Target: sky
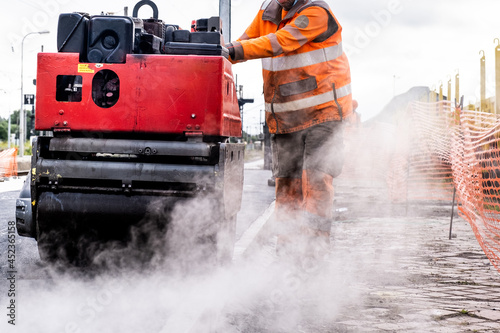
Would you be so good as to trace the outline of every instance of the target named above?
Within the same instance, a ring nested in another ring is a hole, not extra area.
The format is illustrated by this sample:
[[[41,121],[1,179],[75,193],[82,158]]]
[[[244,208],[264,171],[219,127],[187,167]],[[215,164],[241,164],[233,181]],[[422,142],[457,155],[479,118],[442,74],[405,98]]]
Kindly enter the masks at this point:
[[[359,104],[358,111],[365,121],[378,114],[394,95],[403,93],[415,86],[426,86],[438,90],[441,83],[446,94],[448,80],[453,79],[452,91],[454,92],[454,77],[458,72],[460,76],[460,94],[465,96],[465,103],[476,103],[479,97],[480,85],[479,62],[481,49],[485,52],[487,71],[487,96],[493,96],[495,87],[494,58],[495,38],[500,38],[500,2],[496,0],[418,0],[326,0],[343,28],[343,44],[351,65],[353,97]],[[24,42],[24,93],[36,93],[32,82],[36,75],[36,52],[56,52],[57,22],[59,13],[86,12],[91,14],[112,13],[123,16],[123,8],[128,5],[130,14],[137,1],[95,0],[3,0],[0,8],[5,15],[0,23],[3,32],[0,38],[0,60],[3,65],[0,69],[0,117],[6,118],[10,110],[19,110],[21,102],[20,87],[21,77],[21,39],[29,32],[49,30],[49,34],[40,35],[36,34],[29,35]],[[244,129],[252,133],[259,132],[264,106],[262,91],[261,64],[258,59],[233,66],[239,85],[243,85],[243,98],[254,98],[255,103],[244,105]],[[191,20],[218,15],[218,0],[189,0],[177,1],[157,0],[159,18],[168,23],[177,24],[188,30]],[[259,10],[262,0],[232,0],[232,40],[241,35]],[[147,6],[139,11],[139,17],[148,18],[153,13]]]

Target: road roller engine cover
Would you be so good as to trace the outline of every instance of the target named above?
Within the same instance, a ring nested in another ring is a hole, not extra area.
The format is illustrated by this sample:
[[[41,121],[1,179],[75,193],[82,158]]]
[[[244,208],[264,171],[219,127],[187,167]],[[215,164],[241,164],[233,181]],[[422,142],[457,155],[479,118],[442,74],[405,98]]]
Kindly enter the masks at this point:
[[[168,232],[170,221],[169,214],[178,203],[201,200],[209,204],[198,214],[200,221],[192,221],[193,234],[198,223],[211,226],[210,231],[200,243],[212,243],[217,260],[227,260],[232,255],[236,215],[240,208],[243,182],[243,144],[231,143],[231,138],[241,137],[241,121],[232,70],[221,33],[221,20],[217,17],[194,20],[190,31],[158,20],[158,7],[152,1],[141,1],[134,8],[132,16],[89,15],[85,13],[69,13],[59,15],[57,42],[58,53],[38,53],[35,128],[43,134],[34,141],[31,173],[16,204],[17,227],[19,235],[36,238],[41,258],[51,261],[61,259],[77,264],[93,258],[87,253],[93,242],[122,241],[127,240],[131,228],[141,224],[146,219],[156,220],[157,230]],[[138,19],[138,11],[144,4],[153,8],[153,18]]]

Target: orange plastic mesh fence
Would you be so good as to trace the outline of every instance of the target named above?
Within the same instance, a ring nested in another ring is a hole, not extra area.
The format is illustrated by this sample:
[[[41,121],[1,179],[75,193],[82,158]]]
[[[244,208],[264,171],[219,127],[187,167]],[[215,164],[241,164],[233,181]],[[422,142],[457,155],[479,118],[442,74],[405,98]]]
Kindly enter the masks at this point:
[[[469,221],[481,246],[493,265],[500,270],[500,153],[499,145],[500,131],[500,115],[464,110],[460,114],[459,123],[453,132],[452,148],[450,155],[455,185],[457,189],[457,196],[460,204],[459,211],[462,216]]]
[[[452,168],[450,159],[451,141],[454,125],[454,109],[449,102],[443,101],[439,103],[427,103],[415,102],[411,104],[405,112],[401,112],[397,120],[397,133],[395,140],[398,147],[395,151],[389,168],[394,174],[388,178],[391,198],[395,201],[416,200],[444,200],[451,201],[453,190],[453,183]]]
[[[4,178],[5,177],[10,177],[18,175],[17,162],[17,156],[18,148],[12,148],[0,152],[0,177]]]
[[[450,102],[443,101],[436,103],[412,102],[406,110],[400,110],[390,119],[393,123],[369,122],[358,127],[347,126],[345,139],[347,154],[341,178],[353,183],[358,182],[382,185],[381,190],[385,189],[393,202],[401,202],[431,200],[442,200],[451,203],[455,186],[459,214],[469,222],[479,243],[493,265],[500,271],[500,115],[458,109]]]
[[[459,214],[469,222],[479,243],[494,266],[500,271],[500,147],[498,143],[500,136],[500,115],[457,109],[449,102],[443,101],[438,103],[427,103],[415,102],[410,105],[399,124],[398,135],[395,139],[401,147],[394,156],[391,163],[392,177],[387,177],[391,194],[397,198],[403,197],[401,191],[406,191],[406,200],[433,199],[451,201],[453,188],[456,186]]]

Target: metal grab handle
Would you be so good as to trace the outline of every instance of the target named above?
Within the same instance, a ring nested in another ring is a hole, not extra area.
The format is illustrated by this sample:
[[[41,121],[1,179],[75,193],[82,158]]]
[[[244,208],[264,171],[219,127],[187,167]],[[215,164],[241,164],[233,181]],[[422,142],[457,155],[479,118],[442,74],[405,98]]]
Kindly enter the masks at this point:
[[[138,12],[141,7],[145,5],[149,5],[153,10],[153,17],[154,19],[158,19],[159,15],[158,7],[157,6],[153,1],[149,0],[142,0],[136,4],[133,10],[133,15],[131,15],[135,18],[138,18]]]

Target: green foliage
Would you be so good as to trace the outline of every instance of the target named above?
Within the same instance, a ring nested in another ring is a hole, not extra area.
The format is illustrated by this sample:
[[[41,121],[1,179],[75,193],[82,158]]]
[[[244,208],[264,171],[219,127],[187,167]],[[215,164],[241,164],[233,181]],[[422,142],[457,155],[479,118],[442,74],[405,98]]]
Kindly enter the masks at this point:
[[[33,155],[32,154],[32,146],[30,142],[26,142],[25,145],[24,155],[27,156]]]
[[[7,141],[8,139],[8,121],[4,119],[0,118],[0,141]]]
[[[32,119],[32,111],[26,111],[26,118],[25,116],[26,124],[26,128],[25,139],[28,140],[31,135],[31,133],[34,128],[34,119]],[[11,133],[16,135],[16,138],[19,138],[19,128],[18,124],[19,120],[19,111],[17,110],[11,114]],[[8,119],[0,118],[0,142],[4,142],[8,141]]]
[[[25,142],[25,146],[24,155],[27,156],[28,156],[32,154],[32,147],[30,142],[28,141]],[[4,150],[9,148],[8,145],[7,141],[0,141],[0,151]],[[11,143],[11,148],[13,148],[15,147],[19,149],[19,146],[14,144],[15,143]]]

